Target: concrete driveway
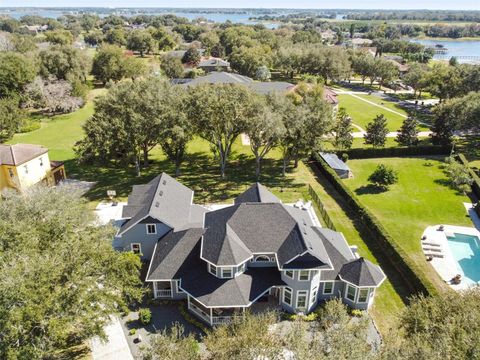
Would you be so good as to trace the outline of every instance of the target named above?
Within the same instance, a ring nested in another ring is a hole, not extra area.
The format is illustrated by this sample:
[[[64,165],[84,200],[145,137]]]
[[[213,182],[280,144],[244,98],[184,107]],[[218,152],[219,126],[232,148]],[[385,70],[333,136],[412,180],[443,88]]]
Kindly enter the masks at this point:
[[[92,352],[92,358],[95,360],[133,360],[133,357],[131,353],[120,322],[118,318],[114,317],[111,323],[104,328],[108,340],[104,342],[98,337],[94,338],[90,341],[90,345]]]

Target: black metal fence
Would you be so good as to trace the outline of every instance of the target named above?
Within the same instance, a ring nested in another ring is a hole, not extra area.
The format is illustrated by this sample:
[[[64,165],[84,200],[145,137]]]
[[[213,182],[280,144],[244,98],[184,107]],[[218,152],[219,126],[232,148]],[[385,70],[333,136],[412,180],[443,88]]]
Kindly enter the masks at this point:
[[[336,229],[324,206],[320,198],[310,184],[309,183],[308,191],[310,196],[315,204],[319,210],[324,223],[325,223],[326,227],[335,231],[336,231]]]

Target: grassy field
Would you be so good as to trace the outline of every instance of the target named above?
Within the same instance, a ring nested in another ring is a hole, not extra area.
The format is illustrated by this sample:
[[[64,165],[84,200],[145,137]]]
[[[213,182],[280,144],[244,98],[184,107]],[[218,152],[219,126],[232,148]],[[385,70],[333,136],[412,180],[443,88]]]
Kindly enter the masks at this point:
[[[465,195],[461,194],[450,188],[443,170],[443,161],[438,157],[413,157],[411,158],[394,158],[351,160],[348,163],[354,174],[354,178],[345,180],[345,184],[358,195],[362,203],[375,214],[395,240],[406,252],[418,266],[441,290],[444,286],[443,282],[436,274],[424,258],[419,240],[425,228],[430,225],[441,224],[472,226],[471,220],[466,216],[466,212],[462,203],[470,201]],[[391,187],[388,191],[383,192],[368,184],[367,178],[379,163],[388,165],[398,171],[399,182]]]
[[[377,115],[383,114],[386,118],[388,122],[387,125],[389,131],[397,131],[401,126],[404,120],[404,117],[363,101],[348,94],[338,94],[339,106],[345,108],[347,112],[352,118],[353,123],[359,126],[365,130],[368,123],[372,121]],[[364,95],[370,100],[370,98],[376,98],[373,96]],[[389,101],[383,101],[385,105]]]

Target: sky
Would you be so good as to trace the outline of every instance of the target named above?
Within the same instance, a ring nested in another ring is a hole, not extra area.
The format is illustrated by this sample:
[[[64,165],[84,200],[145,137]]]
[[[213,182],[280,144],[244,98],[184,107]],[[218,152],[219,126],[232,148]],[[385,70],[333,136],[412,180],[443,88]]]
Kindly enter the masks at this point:
[[[247,8],[316,8],[383,9],[451,9],[480,10],[480,0],[404,0],[400,1],[384,0],[337,0],[333,2],[329,1],[299,0],[238,0],[233,3],[222,0],[176,0],[172,1],[152,0],[0,0],[0,7],[20,7],[24,6],[39,7],[224,7]]]

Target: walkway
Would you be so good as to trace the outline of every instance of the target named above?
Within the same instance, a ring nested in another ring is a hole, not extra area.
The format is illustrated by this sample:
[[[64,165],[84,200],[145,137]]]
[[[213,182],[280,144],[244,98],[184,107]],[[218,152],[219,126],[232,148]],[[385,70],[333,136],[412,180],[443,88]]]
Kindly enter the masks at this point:
[[[90,341],[91,351],[92,349],[92,358],[95,360],[132,360],[134,359],[131,353],[121,325],[119,319],[115,317],[109,325],[105,326],[104,330],[108,339],[104,343],[100,338],[96,337]]]

